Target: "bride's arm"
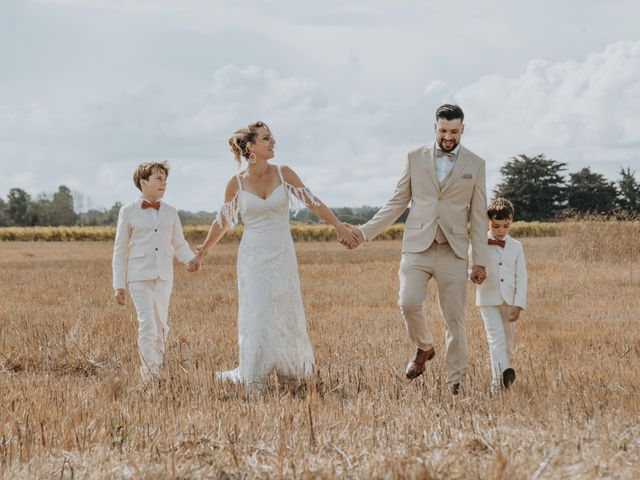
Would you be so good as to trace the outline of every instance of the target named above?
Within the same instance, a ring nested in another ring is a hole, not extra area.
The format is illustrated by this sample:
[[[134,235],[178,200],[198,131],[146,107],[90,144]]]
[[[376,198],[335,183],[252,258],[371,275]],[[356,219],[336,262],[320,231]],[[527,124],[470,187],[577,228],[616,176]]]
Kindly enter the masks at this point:
[[[211,225],[205,240],[201,245],[197,247],[197,254],[200,260],[205,256],[209,249],[216,245],[223,236],[229,227],[237,222],[237,210],[238,212],[237,197],[239,192],[239,188],[236,180],[233,177],[228,183],[225,190],[224,203],[221,207],[215,219]]]
[[[344,225],[340,221],[330,209],[306,187],[295,172],[290,168],[282,165],[281,170],[289,196],[292,195],[297,199],[301,201],[308,207],[310,211],[323,220],[331,225],[336,229],[339,239],[345,242],[351,247],[356,246],[358,242],[356,234]]]

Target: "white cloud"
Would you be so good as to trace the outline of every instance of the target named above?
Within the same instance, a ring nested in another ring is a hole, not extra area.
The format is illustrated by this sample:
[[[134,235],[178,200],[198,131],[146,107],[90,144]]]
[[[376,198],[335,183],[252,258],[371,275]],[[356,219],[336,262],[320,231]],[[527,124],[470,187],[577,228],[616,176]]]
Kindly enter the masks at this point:
[[[431,141],[434,109],[444,101],[459,101],[468,115],[464,143],[489,161],[490,187],[498,181],[498,167],[516,153],[544,153],[577,169],[587,164],[614,179],[620,166],[637,166],[639,147],[634,123],[640,100],[639,34],[634,21],[640,9],[633,1],[585,2],[580,8],[553,1],[554,15],[550,18],[545,7],[551,0],[517,5],[491,0],[486,4],[462,0],[456,7],[453,32],[451,11],[438,4],[410,0],[405,10],[390,2],[327,1],[321,4],[268,0],[241,3],[164,0],[150,2],[50,0],[41,2],[10,2],[0,18],[0,166],[0,196],[16,185],[33,193],[56,190],[63,181],[92,198],[94,205],[106,207],[136,195],[130,177],[137,162],[167,158],[173,166],[167,198],[179,208],[193,210],[217,208],[227,179],[236,171],[226,141],[232,130],[258,118],[271,125],[279,143],[276,161],[291,165],[329,205],[381,204],[390,196],[406,150]],[[611,20],[602,13],[607,7],[626,14]]]
[[[568,170],[573,172],[587,165],[613,179],[617,179],[620,166],[640,167],[640,144],[635,126],[640,108],[640,42],[619,42],[609,46],[603,51],[589,54],[583,61],[550,62],[541,60],[531,61],[522,75],[511,77],[496,75],[485,77],[457,91],[454,97],[465,109],[469,121],[465,140],[481,152],[491,163],[489,183],[494,185],[498,179],[497,168],[510,158],[520,153],[533,155],[543,153],[556,160],[568,163]]]

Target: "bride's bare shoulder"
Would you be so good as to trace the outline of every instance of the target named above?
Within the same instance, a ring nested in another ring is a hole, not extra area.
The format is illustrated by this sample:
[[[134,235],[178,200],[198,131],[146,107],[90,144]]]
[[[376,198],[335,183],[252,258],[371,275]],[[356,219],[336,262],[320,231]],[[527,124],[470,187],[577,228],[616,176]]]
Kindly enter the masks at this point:
[[[237,194],[240,189],[239,181],[238,180],[238,176],[242,174],[240,173],[231,177],[227,183],[225,190],[224,201],[227,202],[231,201]]]

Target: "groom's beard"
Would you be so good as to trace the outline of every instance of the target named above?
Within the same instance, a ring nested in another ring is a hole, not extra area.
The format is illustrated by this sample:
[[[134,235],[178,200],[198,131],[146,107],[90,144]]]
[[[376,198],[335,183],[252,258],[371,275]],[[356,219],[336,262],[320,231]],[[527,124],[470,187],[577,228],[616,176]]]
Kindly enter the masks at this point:
[[[439,149],[445,152],[450,152],[458,146],[460,142],[455,142],[454,140],[453,145],[453,146],[449,148],[445,148],[441,142],[438,142],[438,145]]]

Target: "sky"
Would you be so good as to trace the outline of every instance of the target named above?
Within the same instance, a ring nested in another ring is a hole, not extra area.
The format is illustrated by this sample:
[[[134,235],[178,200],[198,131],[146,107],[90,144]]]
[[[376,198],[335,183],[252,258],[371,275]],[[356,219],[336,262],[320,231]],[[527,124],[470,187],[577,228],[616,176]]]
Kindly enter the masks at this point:
[[[635,0],[456,1],[248,0],[240,2],[192,0],[0,0],[0,197],[5,198],[11,188],[20,187],[34,196],[67,185],[76,195],[78,211],[134,200],[138,193],[130,177],[140,162],[167,159],[172,164],[165,200],[181,210],[218,210],[227,181],[238,171],[226,141],[234,130],[258,119],[269,124],[278,143],[274,163],[289,165],[328,206],[380,206],[391,196],[408,150],[433,142],[434,111],[442,103],[458,103],[466,113],[462,144],[486,160],[489,197],[501,179],[499,168],[517,154],[542,155],[567,164],[567,174],[587,166],[615,181],[621,168],[631,167],[640,179],[640,67],[640,4]]]

